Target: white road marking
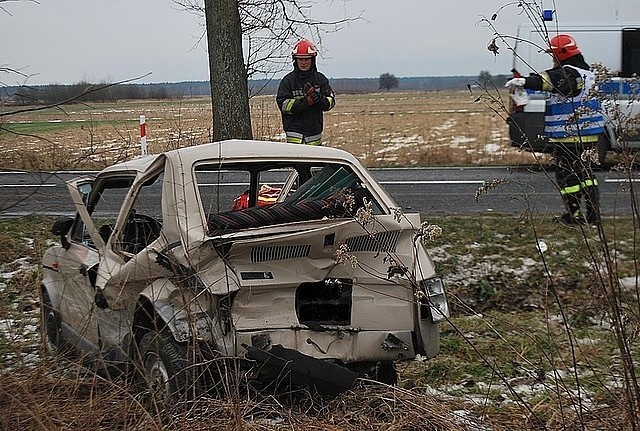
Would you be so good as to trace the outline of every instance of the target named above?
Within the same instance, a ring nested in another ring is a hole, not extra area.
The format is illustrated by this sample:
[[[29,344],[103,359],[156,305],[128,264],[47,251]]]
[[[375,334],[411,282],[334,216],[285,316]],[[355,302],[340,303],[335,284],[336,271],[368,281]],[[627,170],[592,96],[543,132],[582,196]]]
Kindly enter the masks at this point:
[[[0,188],[12,188],[25,187],[23,188],[32,187],[30,188],[37,187],[35,188],[44,187],[55,187],[58,185],[54,184],[0,184]]]
[[[628,183],[630,179],[626,178],[616,178],[614,179],[605,179],[604,182],[617,183]],[[631,179],[631,182],[640,182],[640,179]]]
[[[480,180],[421,180],[417,181],[413,180],[403,180],[401,181],[379,181],[380,184],[400,185],[407,184],[482,184],[486,181]]]

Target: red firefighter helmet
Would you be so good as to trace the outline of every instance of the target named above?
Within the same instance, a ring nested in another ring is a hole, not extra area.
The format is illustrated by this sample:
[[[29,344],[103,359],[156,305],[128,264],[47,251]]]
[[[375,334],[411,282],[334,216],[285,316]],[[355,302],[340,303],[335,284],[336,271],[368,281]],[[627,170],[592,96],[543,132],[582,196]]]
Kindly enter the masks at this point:
[[[553,53],[556,58],[560,61],[562,61],[581,53],[580,49],[578,47],[575,39],[571,36],[567,34],[560,34],[550,39],[550,48],[549,52]]]
[[[312,58],[317,56],[317,51],[313,43],[305,39],[300,39],[294,46],[292,52],[292,56],[294,59],[299,58]]]

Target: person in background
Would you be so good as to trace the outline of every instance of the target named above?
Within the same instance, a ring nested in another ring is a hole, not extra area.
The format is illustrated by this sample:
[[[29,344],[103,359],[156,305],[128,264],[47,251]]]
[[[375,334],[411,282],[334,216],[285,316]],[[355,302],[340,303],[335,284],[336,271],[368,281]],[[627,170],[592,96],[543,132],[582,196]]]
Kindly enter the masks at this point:
[[[604,139],[604,119],[599,101],[588,93],[595,83],[595,76],[586,62],[574,38],[567,34],[559,34],[550,40],[550,48],[547,52],[553,56],[553,67],[538,74],[532,74],[528,77],[514,77],[504,85],[509,88],[521,88],[547,92],[544,122],[544,134],[553,145],[556,164],[556,179],[566,211],[563,215],[556,217],[556,221],[566,224],[578,224],[586,221],[592,225],[598,224],[600,220],[598,183],[593,173],[590,157],[582,157],[585,150],[597,147],[599,140]],[[581,210],[581,197],[585,198],[585,215]]]
[[[323,128],[323,113],[332,109],[335,105],[335,96],[327,78],[317,70],[316,63],[317,50],[313,44],[303,38],[294,45],[292,52],[294,70],[286,75],[280,82],[276,98],[277,103],[282,115],[283,128],[286,134],[286,142],[291,143],[314,145],[321,145],[321,140]]]

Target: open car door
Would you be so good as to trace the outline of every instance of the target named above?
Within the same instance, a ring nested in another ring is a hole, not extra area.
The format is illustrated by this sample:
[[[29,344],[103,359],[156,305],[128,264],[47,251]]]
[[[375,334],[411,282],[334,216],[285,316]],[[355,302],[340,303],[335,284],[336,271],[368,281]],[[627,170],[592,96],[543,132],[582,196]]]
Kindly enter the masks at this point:
[[[95,316],[95,279],[97,266],[99,262],[100,248],[104,247],[104,243],[95,230],[86,210],[85,204],[86,198],[91,191],[93,178],[84,177],[68,182],[68,187],[77,210],[78,215],[72,228],[69,248],[58,256],[58,269],[62,277],[66,280],[64,284],[66,287],[60,296],[60,312],[63,316],[63,322],[70,324],[62,329],[69,332],[65,338],[74,341],[74,346],[79,350],[86,353],[97,350],[99,345],[99,336],[97,320]]]

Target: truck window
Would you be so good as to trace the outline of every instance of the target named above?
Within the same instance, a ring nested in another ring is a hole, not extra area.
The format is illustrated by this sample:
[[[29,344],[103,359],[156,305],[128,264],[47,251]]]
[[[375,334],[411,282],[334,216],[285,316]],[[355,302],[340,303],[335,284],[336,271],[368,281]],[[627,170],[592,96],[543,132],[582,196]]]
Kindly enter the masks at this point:
[[[634,28],[632,29],[623,29],[622,36],[622,63],[620,76],[628,78],[635,74],[640,75],[640,28]]]

